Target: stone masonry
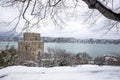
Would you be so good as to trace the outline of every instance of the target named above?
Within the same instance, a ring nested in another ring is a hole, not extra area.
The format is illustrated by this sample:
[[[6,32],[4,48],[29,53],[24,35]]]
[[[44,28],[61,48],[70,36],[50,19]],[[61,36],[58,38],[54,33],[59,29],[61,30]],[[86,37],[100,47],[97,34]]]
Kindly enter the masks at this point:
[[[20,59],[29,60],[37,61],[38,54],[38,52],[40,56],[42,56],[44,52],[44,44],[41,40],[40,38],[40,34],[38,33],[29,33],[27,32],[23,34],[24,38],[23,41],[19,41],[18,45],[20,57]]]

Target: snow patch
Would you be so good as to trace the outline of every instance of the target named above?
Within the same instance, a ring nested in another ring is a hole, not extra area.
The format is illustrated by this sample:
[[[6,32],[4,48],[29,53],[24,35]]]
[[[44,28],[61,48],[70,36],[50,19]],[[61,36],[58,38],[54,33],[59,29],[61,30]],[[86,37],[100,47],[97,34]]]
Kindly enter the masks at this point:
[[[120,67],[112,66],[105,66],[89,65],[80,65],[78,66],[72,67],[68,66],[60,67],[53,67],[49,68],[41,67],[34,67],[18,66],[13,66],[5,68],[0,70],[0,80],[89,80],[87,79],[92,80],[120,80]]]

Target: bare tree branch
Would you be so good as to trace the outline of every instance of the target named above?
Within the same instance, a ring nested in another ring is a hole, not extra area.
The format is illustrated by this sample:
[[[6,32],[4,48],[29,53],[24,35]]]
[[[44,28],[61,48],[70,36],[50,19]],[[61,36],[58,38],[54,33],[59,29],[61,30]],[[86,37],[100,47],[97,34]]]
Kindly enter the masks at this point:
[[[90,9],[95,9],[100,10],[98,11],[106,17],[106,18],[117,21],[120,21],[120,13],[115,12],[108,8],[99,1],[97,0],[83,0],[88,6]]]
[[[30,1],[32,0],[28,0],[27,6],[25,8],[22,15],[23,16],[23,20],[24,18],[26,21],[30,21],[25,18],[25,14],[30,4]]]
[[[36,0],[35,0],[31,13],[31,15],[37,15],[35,14],[34,13],[34,12],[36,4]]]
[[[105,16],[108,20],[115,21],[116,21],[116,24],[119,24],[120,20],[120,13],[118,13],[112,10],[117,10],[117,12],[120,8],[119,6],[115,7],[113,6],[115,5],[113,0],[109,1],[111,0],[1,0],[0,2],[0,6],[8,7],[11,6],[15,5],[17,7],[21,7],[21,4],[24,4],[23,10],[20,10],[20,12],[18,16],[9,23],[11,23],[15,21],[16,23],[15,28],[14,26],[13,31],[15,30],[20,23],[20,21],[24,20],[22,21],[25,23],[23,29],[24,30],[28,29],[26,28],[31,28],[38,25],[43,21],[47,20],[45,21],[50,21],[56,25],[61,26],[62,23],[64,23],[64,19],[68,16],[69,16],[69,13],[71,14],[73,11],[73,14],[69,17],[78,16],[74,13],[77,13],[76,11],[81,7],[80,2],[80,1],[84,1],[88,6],[89,8],[93,10],[93,12],[88,11],[88,12],[83,15],[87,15],[87,19],[84,21],[88,21],[88,20],[92,22],[93,23],[97,22],[101,16],[101,15]],[[108,8],[108,4],[111,3],[110,6],[113,8]],[[116,25],[113,27],[117,26],[116,28],[120,27],[117,25]],[[95,11],[95,9],[99,11],[100,12]],[[105,5],[102,3],[106,3]],[[62,15],[63,13],[64,15],[64,16]],[[67,10],[69,11],[68,13]],[[17,5],[18,4],[20,5]],[[80,12],[79,13],[80,15]],[[98,13],[95,13],[96,12]],[[27,14],[28,13],[30,14]],[[28,17],[29,16],[31,17]]]
[[[60,3],[61,0],[59,0],[53,4],[50,3],[54,1],[49,0],[49,2],[48,2],[50,7],[54,7],[59,3]]]

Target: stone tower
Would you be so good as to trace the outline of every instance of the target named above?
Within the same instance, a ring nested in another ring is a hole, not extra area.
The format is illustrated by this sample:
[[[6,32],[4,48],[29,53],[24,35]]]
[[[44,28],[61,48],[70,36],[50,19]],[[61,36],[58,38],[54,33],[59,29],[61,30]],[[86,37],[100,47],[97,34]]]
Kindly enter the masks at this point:
[[[39,33],[31,33],[27,32],[22,35],[24,36],[23,39],[24,37],[23,41],[19,41],[18,45],[20,57],[20,59],[26,60],[30,60],[37,61],[37,59],[38,55],[42,56],[44,52],[44,44],[45,43],[41,42],[40,35]]]

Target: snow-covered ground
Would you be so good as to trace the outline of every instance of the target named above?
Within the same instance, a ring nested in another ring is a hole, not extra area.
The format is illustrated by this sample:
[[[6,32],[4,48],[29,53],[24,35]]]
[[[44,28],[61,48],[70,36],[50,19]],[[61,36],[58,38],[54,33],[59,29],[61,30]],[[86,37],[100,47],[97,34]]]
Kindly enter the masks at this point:
[[[78,65],[80,66],[72,67],[68,67],[70,66],[64,67],[59,67],[47,68],[39,67],[41,68],[36,67],[32,67],[18,66],[13,66],[5,68],[0,70],[0,80],[120,80],[120,67],[110,66],[105,66],[89,65]]]

